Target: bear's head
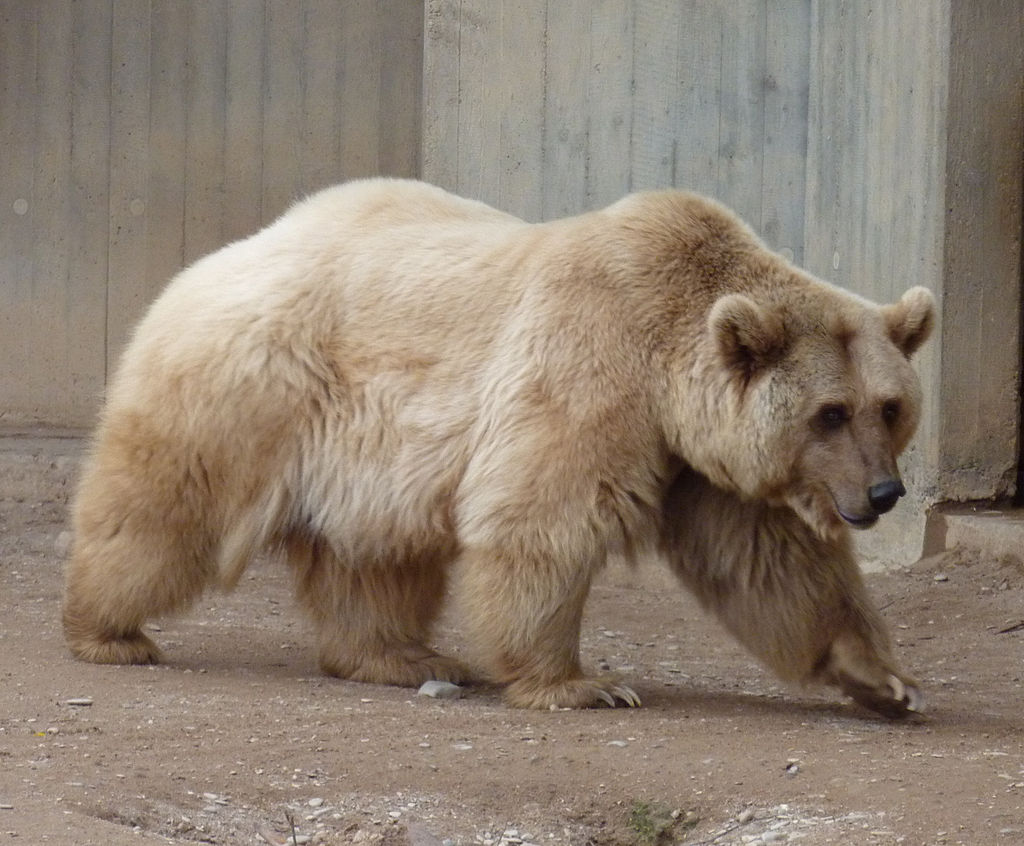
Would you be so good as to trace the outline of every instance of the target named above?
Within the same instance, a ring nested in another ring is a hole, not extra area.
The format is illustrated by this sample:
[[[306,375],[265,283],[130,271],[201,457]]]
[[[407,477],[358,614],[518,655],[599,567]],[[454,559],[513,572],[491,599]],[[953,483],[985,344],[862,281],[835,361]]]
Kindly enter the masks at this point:
[[[708,315],[707,326],[719,374],[723,376],[720,420],[732,420],[719,444],[729,455],[719,462],[728,474],[727,485],[746,495],[789,506],[823,537],[833,536],[845,526],[869,527],[905,493],[896,461],[916,430],[920,414],[921,388],[909,359],[928,338],[934,323],[934,299],[928,290],[916,286],[894,304],[878,306],[800,274],[795,285],[769,286],[764,293],[728,293],[716,300]]]

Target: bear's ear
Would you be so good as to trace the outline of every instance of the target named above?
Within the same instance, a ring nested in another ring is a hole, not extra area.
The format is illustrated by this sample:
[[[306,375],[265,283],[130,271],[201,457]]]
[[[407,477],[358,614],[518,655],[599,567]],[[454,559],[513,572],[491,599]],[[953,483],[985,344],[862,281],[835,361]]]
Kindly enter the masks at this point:
[[[782,316],[777,309],[760,305],[742,294],[729,294],[717,300],[709,313],[708,325],[719,353],[729,368],[739,371],[746,379],[752,376],[755,372],[777,360],[785,350],[788,340]]]
[[[917,286],[908,290],[898,302],[881,308],[888,333],[893,342],[907,358],[911,357],[929,337],[935,325],[935,300],[930,291],[923,287]]]

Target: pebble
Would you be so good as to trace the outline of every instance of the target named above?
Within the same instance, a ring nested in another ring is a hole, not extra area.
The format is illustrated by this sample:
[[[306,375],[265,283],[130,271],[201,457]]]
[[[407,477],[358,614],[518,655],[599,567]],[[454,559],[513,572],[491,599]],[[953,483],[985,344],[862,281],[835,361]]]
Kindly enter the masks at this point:
[[[945,574],[937,574],[933,577],[935,582],[949,582],[949,576]]]
[[[608,741],[607,745],[612,746],[623,748],[628,746],[628,742],[619,740]]]
[[[72,542],[72,532],[65,530],[59,533],[55,540],[55,550],[58,556],[62,558],[66,557],[69,553]]]
[[[74,698],[70,698],[65,701],[65,704],[69,706],[86,707],[94,705],[94,700],[89,697],[76,697]]]
[[[319,808],[324,804],[324,800],[318,797],[316,798],[311,798],[307,803],[309,807],[314,808]]]
[[[755,813],[753,809],[747,808],[740,812],[740,813],[737,817],[737,821],[741,824],[745,824],[751,821],[754,817]]]
[[[465,691],[460,686],[446,681],[428,680],[422,684],[417,694],[439,699],[459,699],[463,697]]]

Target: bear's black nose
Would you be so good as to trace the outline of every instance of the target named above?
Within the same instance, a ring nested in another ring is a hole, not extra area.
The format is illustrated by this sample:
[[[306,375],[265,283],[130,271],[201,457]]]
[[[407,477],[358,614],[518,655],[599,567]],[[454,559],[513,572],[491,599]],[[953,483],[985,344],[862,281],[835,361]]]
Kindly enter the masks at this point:
[[[884,481],[871,486],[868,492],[868,498],[871,506],[879,515],[890,511],[898,500],[906,491],[902,481],[897,479]]]

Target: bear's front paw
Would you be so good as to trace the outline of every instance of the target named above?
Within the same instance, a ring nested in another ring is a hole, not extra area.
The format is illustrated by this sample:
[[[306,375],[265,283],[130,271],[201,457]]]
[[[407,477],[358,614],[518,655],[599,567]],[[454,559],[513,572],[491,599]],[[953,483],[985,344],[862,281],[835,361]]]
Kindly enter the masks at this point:
[[[617,707],[620,703],[630,707],[639,707],[641,703],[639,696],[630,688],[613,679],[597,678],[580,678],[551,683],[542,683],[529,679],[520,679],[510,684],[504,694],[506,702],[513,707],[551,710],[563,708]]]
[[[874,685],[850,676],[840,677],[841,690],[861,705],[890,718],[901,718],[913,713],[921,713],[924,709],[924,698],[916,683],[908,679],[902,679],[893,674],[888,674],[883,683]]]

